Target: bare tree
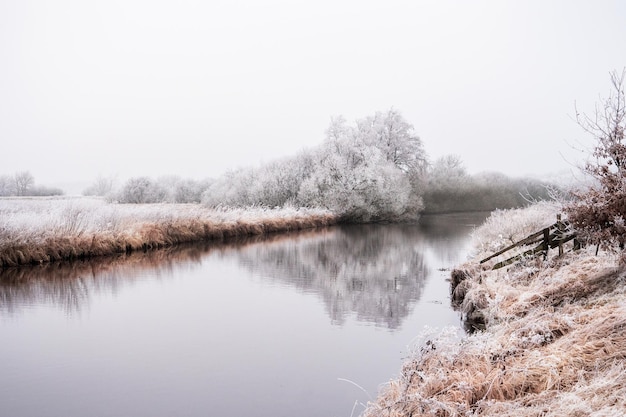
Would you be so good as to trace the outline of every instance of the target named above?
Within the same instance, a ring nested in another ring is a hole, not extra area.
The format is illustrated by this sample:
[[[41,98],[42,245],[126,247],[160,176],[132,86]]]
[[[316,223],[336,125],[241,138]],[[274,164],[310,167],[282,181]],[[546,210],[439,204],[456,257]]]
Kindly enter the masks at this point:
[[[586,115],[577,115],[577,123],[596,140],[592,155],[593,159],[586,164],[584,170],[596,180],[596,184],[576,195],[566,208],[570,221],[591,243],[598,243],[604,240],[615,239],[622,249],[626,241],[626,147],[624,135],[626,124],[626,100],[624,92],[624,85],[626,74],[626,69],[620,73],[611,72],[612,92],[596,109],[594,117]]]
[[[29,190],[34,184],[34,178],[29,171],[23,171],[15,174],[14,177],[15,191],[17,196],[22,196],[27,195]]]
[[[113,191],[115,187],[116,177],[105,177],[100,175],[95,179],[94,183],[87,188],[81,193],[86,196],[105,196],[110,195]]]
[[[1,176],[0,177],[0,196],[9,196],[14,194],[14,178],[8,175],[3,175]]]

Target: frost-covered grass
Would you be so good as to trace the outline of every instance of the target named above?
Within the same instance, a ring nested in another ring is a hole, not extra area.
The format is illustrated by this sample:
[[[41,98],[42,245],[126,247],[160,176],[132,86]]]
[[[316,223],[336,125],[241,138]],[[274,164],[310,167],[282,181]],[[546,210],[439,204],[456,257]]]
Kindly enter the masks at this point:
[[[334,223],[336,217],[324,210],[284,208],[273,210],[261,208],[235,209],[211,209],[199,204],[150,204],[136,205],[112,204],[96,198],[42,199],[9,198],[0,200],[0,267],[44,262],[65,259],[91,257],[168,246],[179,243],[206,240],[218,240],[231,237],[253,235],[323,226]]]
[[[458,267],[468,276],[464,283],[466,292],[461,307],[463,314],[482,316],[486,328],[460,340],[446,332],[423,339],[410,359],[405,362],[400,377],[390,382],[365,412],[363,416],[477,416],[481,415],[516,416],[624,416],[626,412],[626,272],[622,256],[602,250],[596,257],[595,246],[548,259],[531,259],[504,269],[493,271],[477,264],[483,253]],[[541,226],[544,207],[535,207],[524,210],[498,212],[475,233],[478,248],[503,239],[494,230],[494,225],[500,225],[504,236],[517,229],[522,236]],[[552,222],[554,218],[552,212],[545,221]]]
[[[475,230],[473,235],[474,245],[474,252],[471,254],[480,260],[538,231],[555,223],[557,219],[556,216],[561,210],[559,203],[551,201],[543,201],[525,208],[505,210],[497,210],[491,213],[481,227]]]

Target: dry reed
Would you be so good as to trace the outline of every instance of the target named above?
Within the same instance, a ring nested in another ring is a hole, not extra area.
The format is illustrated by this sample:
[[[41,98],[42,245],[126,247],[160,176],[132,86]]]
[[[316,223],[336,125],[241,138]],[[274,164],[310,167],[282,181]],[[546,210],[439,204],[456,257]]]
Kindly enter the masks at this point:
[[[453,274],[452,281],[456,288],[456,302],[466,318],[480,317],[486,328],[458,340],[444,332],[439,335],[425,337],[412,356],[404,365],[399,378],[388,383],[375,402],[369,404],[363,415],[367,417],[380,416],[398,417],[413,416],[626,416],[626,289],[626,270],[615,255],[602,252],[596,257],[594,248],[544,260],[528,260],[504,270],[492,271],[477,264],[486,247],[498,248],[485,240],[477,242],[477,257],[460,266]],[[483,240],[490,232],[480,228],[475,234]],[[496,213],[498,222],[505,222],[507,212]],[[530,217],[544,208],[530,208]],[[512,211],[512,215],[523,218],[523,211]],[[521,227],[517,235],[523,235],[529,231]],[[510,221],[517,226],[524,222]],[[538,226],[534,220],[529,228]]]
[[[79,259],[167,247],[181,243],[222,240],[234,238],[326,226],[336,223],[337,218],[327,211],[308,209],[280,209],[270,210],[259,208],[243,210],[216,210],[193,204],[166,204],[130,205],[108,204],[100,199],[0,199],[0,268],[72,259]]]

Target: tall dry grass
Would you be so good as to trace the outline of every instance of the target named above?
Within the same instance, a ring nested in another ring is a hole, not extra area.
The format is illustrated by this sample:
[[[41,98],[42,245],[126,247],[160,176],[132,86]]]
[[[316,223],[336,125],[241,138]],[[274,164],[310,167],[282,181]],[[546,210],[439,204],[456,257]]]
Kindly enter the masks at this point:
[[[318,227],[334,224],[337,220],[335,216],[324,210],[283,208],[272,210],[260,208],[242,209],[212,209],[196,204],[157,204],[131,205],[111,204],[96,198],[74,199],[0,199],[0,267],[34,264],[67,259],[78,259],[164,247],[187,242],[230,239],[236,237],[257,235]]]
[[[482,317],[485,328],[459,340],[446,333],[425,336],[416,347],[413,355],[404,365],[399,378],[386,384],[376,401],[370,404],[364,413],[364,417],[383,416],[620,416],[626,415],[626,271],[619,255],[603,252],[596,256],[594,248],[543,259],[530,259],[506,269],[493,271],[477,264],[487,241],[477,241],[477,256],[459,267],[455,273],[464,278],[465,288],[460,307],[465,316],[476,314]],[[475,233],[476,237],[502,239],[490,227],[495,223],[524,229],[524,211],[499,212]],[[527,210],[529,227],[537,227],[537,211],[546,207],[535,207]]]

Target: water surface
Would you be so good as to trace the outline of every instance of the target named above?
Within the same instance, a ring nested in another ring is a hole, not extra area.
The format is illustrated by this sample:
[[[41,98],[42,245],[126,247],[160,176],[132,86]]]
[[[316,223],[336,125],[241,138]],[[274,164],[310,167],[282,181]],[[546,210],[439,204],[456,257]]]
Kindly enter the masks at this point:
[[[325,416],[346,417],[357,415],[385,382],[397,375],[410,347],[423,328],[462,327],[458,314],[449,307],[448,269],[466,257],[471,229],[484,220],[485,213],[425,216],[418,225],[354,225],[247,240],[223,245],[198,245],[97,261],[0,271],[0,416],[153,416]]]

